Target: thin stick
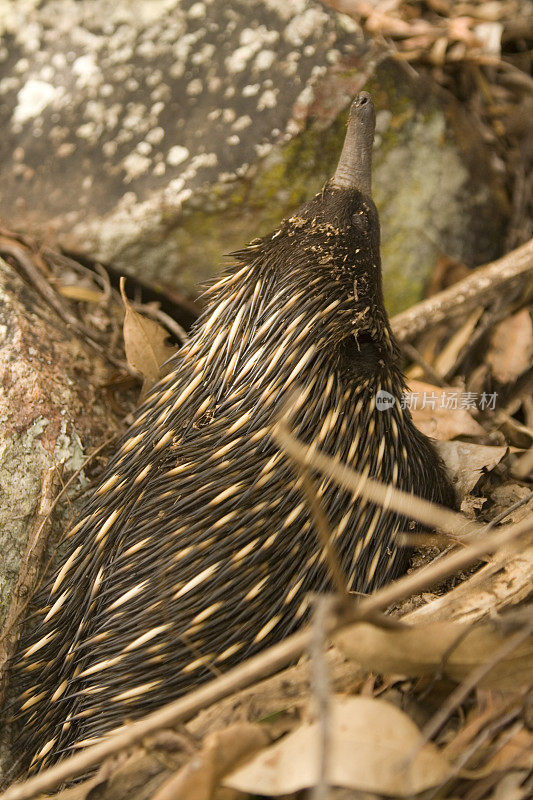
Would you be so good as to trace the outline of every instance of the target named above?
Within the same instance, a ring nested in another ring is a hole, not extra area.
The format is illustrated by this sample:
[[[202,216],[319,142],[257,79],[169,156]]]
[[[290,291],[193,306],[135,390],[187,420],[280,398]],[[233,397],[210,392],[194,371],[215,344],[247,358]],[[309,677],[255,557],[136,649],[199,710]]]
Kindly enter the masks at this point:
[[[416,757],[425,743],[436,735],[456,708],[465,700],[468,695],[477,685],[498,663],[507,658],[524,642],[530,637],[533,630],[533,623],[529,623],[502,643],[486,663],[482,663],[472,670],[465,680],[454,689],[444,704],[433,716],[423,728],[420,742],[416,747],[414,752],[410,754],[409,759]]]
[[[431,381],[435,385],[441,387],[445,387],[445,382],[442,377],[423,357],[413,345],[406,341],[401,343],[401,349],[407,357],[421,367],[427,379]]]
[[[71,326],[76,330],[81,331],[87,336],[91,336],[91,331],[81,325],[78,320],[65,305],[62,301],[60,297],[51,286],[46,278],[39,269],[35,266],[22,245],[18,245],[2,239],[0,242],[0,250],[16,259],[28,278],[67,326]]]
[[[313,632],[306,628],[246,661],[196,690],[153,712],[144,718],[128,725],[115,734],[27,780],[23,783],[14,785],[0,796],[0,800],[28,800],[41,792],[51,791],[61,783],[81,775],[110,755],[134,744],[153,732],[189,719],[200,710],[261,679],[270,675],[291,663],[310,647]],[[369,615],[382,610],[412,594],[429,588],[447,577],[477,561],[480,557],[493,552],[531,530],[533,521],[528,519],[480,538],[463,549],[398,580],[377,591],[374,595],[360,600],[351,615],[327,620],[325,634],[330,635],[350,623],[367,619]]]
[[[22,783],[13,785],[0,796],[0,800],[28,800],[38,794],[50,791],[63,782],[83,774],[106,757],[138,742],[151,733],[163,728],[167,728],[191,717],[200,710],[244,687],[280,669],[296,659],[309,648],[312,636],[309,630],[305,629],[271,648],[248,660],[198,689],[159,709],[141,720],[126,726],[119,732],[41,772]],[[330,634],[335,627],[328,622],[326,634]]]
[[[341,598],[349,601],[350,597],[347,586],[347,581],[340,564],[332,538],[330,526],[321,503],[317,495],[315,485],[308,468],[304,467],[300,464],[295,465],[301,470],[302,487],[313,516],[318,535],[319,541],[323,548],[334,588]]]
[[[366,499],[383,506],[387,504],[390,509],[409,518],[414,518],[431,528],[437,528],[455,536],[464,536],[466,533],[484,535],[486,527],[466,519],[457,513],[444,508],[436,504],[391,486],[387,486],[376,479],[364,476],[329,456],[319,451],[312,451],[292,435],[284,417],[271,433],[290,457],[307,467],[312,467],[334,479],[337,484],[350,491],[363,495]]]
[[[69,309],[62,300],[60,295],[55,291],[40,270],[35,266],[23,247],[2,239],[0,243],[0,253],[6,253],[16,259],[27,278],[44,298],[64,323],[71,329],[84,336],[88,344],[102,357],[120,369],[132,374],[133,372],[127,363],[114,357],[97,340],[95,332],[81,322]]]
[[[140,313],[153,318],[164,325],[167,329],[181,344],[185,344],[188,340],[188,336],[184,328],[180,325],[169,315],[160,309],[152,307],[148,304],[131,303],[134,310]]]
[[[320,734],[318,779],[312,791],[312,800],[328,800],[329,791],[328,782],[328,775],[330,751],[330,685],[328,667],[325,657],[325,652],[327,648],[326,621],[330,615],[331,599],[325,596],[315,596],[314,601],[314,611],[312,621],[312,643],[310,651],[312,678],[312,684],[317,707],[317,714]]]
[[[428,329],[459,314],[463,314],[476,305],[487,305],[506,292],[517,293],[529,280],[533,280],[533,238],[526,243],[497,260],[475,270],[472,274],[445,290],[421,302],[392,318],[391,323],[394,333],[400,342],[408,341]]]
[[[487,530],[491,529],[495,527],[506,517],[519,508],[533,500],[533,490],[531,492],[507,508],[489,522],[487,526]]]

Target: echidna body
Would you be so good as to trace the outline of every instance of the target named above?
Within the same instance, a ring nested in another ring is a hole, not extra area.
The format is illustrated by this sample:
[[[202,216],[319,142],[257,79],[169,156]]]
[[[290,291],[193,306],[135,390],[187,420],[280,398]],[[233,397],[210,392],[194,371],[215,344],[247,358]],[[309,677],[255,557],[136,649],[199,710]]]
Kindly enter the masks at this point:
[[[453,491],[431,443],[417,430],[399,401],[404,384],[382,296],[377,212],[370,196],[370,165],[375,113],[370,96],[362,92],[352,105],[344,149],[334,179],[274,232],[235,254],[236,267],[212,288],[207,309],[194,327],[189,341],[173,359],[171,372],[154,387],[108,466],[81,519],[68,534],[62,562],[41,593],[37,621],[24,640],[16,673],[26,683],[18,711],[22,722],[18,746],[35,770],[166,702],[294,631],[306,615],[308,592],[330,588],[324,556],[296,472],[271,437],[271,430],[289,396],[293,407],[294,433],[304,442],[384,482],[444,504],[453,503]],[[369,592],[406,569],[406,551],[395,544],[395,533],[409,522],[337,487],[329,478],[317,477],[318,492],[332,531],[336,551],[352,591]],[[377,393],[388,392],[396,402],[381,411]]]

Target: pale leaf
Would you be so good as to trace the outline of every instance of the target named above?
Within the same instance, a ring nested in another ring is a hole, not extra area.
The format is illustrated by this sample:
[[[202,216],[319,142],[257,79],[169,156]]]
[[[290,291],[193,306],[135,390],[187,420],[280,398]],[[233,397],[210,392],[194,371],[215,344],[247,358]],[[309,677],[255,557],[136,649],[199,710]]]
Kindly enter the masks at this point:
[[[126,357],[130,367],[143,376],[143,394],[161,377],[161,366],[177,351],[164,343],[169,335],[167,331],[154,321],[149,319],[134,311],[124,293],[124,280],[122,277],[120,287],[125,309],[125,316],[123,326]]]
[[[436,673],[444,674],[458,682],[462,681],[475,669],[490,662],[497,650],[505,644],[506,637],[514,634],[502,634],[491,621],[474,627],[468,623],[437,622],[398,629],[385,629],[369,623],[357,623],[336,634],[335,643],[343,653],[366,669],[384,674],[403,674],[412,677],[420,677]],[[533,636],[493,666],[480,681],[479,685],[488,688],[503,690],[513,690],[533,683]]]
[[[472,417],[467,408],[461,408],[461,391],[451,388],[441,388],[421,381],[411,380],[409,387],[410,394],[407,399],[415,425],[421,432],[430,437],[439,440],[450,440],[460,435],[476,436],[486,434],[481,425]]]
[[[494,331],[486,358],[496,380],[503,384],[513,382],[533,365],[533,325],[530,312],[527,308],[499,323]]]
[[[65,285],[63,286],[59,286],[58,291],[62,296],[73,300],[94,303],[101,303],[105,297],[104,293],[86,287],[74,285]]]
[[[403,711],[385,701],[371,698],[336,695],[331,699],[331,713],[329,723],[329,767],[327,776],[329,785],[383,794],[407,797],[444,782],[450,766],[433,744],[424,744],[420,750],[421,736],[417,726]],[[245,765],[236,770],[223,781],[224,785],[247,793],[266,795],[286,795],[315,785],[318,777],[320,729],[317,723],[303,725],[253,758]]]
[[[438,441],[435,445],[438,452],[445,464],[458,496],[462,499],[474,488],[484,471],[489,472],[498,464],[505,455],[509,448],[502,446],[488,446],[458,441]]]

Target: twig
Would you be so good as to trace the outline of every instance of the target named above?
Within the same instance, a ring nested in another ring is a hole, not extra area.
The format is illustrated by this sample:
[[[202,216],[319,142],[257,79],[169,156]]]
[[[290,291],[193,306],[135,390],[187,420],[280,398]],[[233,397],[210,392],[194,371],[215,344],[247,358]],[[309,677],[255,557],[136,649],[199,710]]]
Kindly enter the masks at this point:
[[[0,253],[11,255],[17,261],[27,278],[66,325],[73,330],[82,335],[94,350],[101,356],[118,368],[134,375],[130,367],[123,361],[112,356],[97,340],[93,331],[82,323],[65,305],[42,273],[35,266],[23,247],[3,239],[0,242]]]
[[[461,544],[473,542],[480,548],[479,558],[494,549],[483,550],[482,544],[488,541],[487,526],[467,520],[460,514],[452,511],[369,477],[363,479],[362,475],[346,465],[340,464],[333,458],[319,451],[312,450],[304,445],[290,433],[286,420],[282,418],[271,434],[293,459],[326,474],[346,490],[363,495],[366,499],[395,511],[403,516],[411,517],[431,528],[437,527],[454,537],[461,536]],[[526,519],[515,525],[506,527],[501,535],[506,537],[512,529],[521,530],[512,534],[510,540],[533,529],[533,519]],[[456,571],[468,566],[461,563],[464,551],[450,554],[449,558],[457,558]],[[414,577],[419,573],[414,573],[384,587],[379,593],[380,598],[390,586],[397,586],[403,581]],[[448,563],[448,556],[444,557],[440,554],[425,570],[438,567],[435,562]],[[371,603],[375,595],[365,599],[365,606]],[[411,595],[420,589],[412,588]],[[395,598],[388,603],[395,602]]]
[[[533,490],[531,492],[519,500],[503,511],[489,522],[486,528],[486,530],[492,529],[510,514],[514,511],[526,504],[533,499]]]
[[[513,722],[520,713],[516,708],[510,712],[492,722],[492,724],[486,725],[482,728],[471,743],[453,759],[453,765],[446,779],[448,781],[456,777],[461,773],[464,775],[465,771],[465,766],[472,757],[476,753],[485,745],[490,742],[495,733],[505,725]],[[441,786],[436,786],[425,800],[433,800],[437,798],[442,797]]]
[[[289,430],[286,418],[279,421],[272,434],[282,448],[293,460],[326,474],[346,490],[362,495],[368,500],[381,505],[387,504],[391,510],[409,518],[413,517],[431,528],[438,528],[455,536],[463,536],[468,533],[483,535],[486,527],[467,519],[457,513],[444,508],[436,504],[391,486],[387,486],[379,481],[361,474],[320,451],[311,450],[292,435]]]
[[[104,306],[109,300],[112,293],[112,289],[107,271],[99,264],[95,264],[95,269],[90,268],[71,258],[48,247],[44,247],[40,250],[40,254],[44,259],[45,263],[54,271],[58,268],[68,269],[78,274],[84,275],[92,282],[99,284],[102,290],[103,296],[101,301]]]
[[[154,308],[148,304],[131,303],[134,310],[140,313],[154,318],[163,324],[182,345],[187,342],[188,338],[187,334],[183,327],[176,322],[172,317],[160,309]]]
[[[317,714],[320,734],[319,751],[319,766],[317,784],[313,787],[312,796],[313,800],[328,800],[329,791],[328,782],[328,774],[330,750],[330,691],[328,667],[325,657],[325,652],[327,648],[326,621],[330,615],[331,603],[331,598],[317,595],[314,599],[314,610],[312,622],[312,642],[310,652],[314,694],[317,705]]]
[[[35,266],[23,247],[12,242],[7,241],[2,238],[0,241],[0,252],[10,255],[18,262],[26,276],[63,321],[67,325],[72,327],[77,330],[82,330],[86,335],[90,335],[90,331],[82,326],[77,319],[64,304],[39,269]]]
[[[196,690],[161,708],[140,720],[125,726],[121,731],[41,772],[22,783],[13,785],[0,796],[0,800],[28,800],[38,794],[50,791],[63,782],[81,775],[110,755],[137,743],[149,734],[187,719],[200,710],[265,676],[269,675],[293,661],[309,648],[312,634],[306,629],[252,658]],[[335,629],[335,625],[328,620],[326,634],[328,635]]]
[[[508,305],[503,303],[502,297],[498,297],[491,305],[482,316],[479,325],[472,331],[468,340],[461,349],[456,358],[454,363],[448,370],[444,376],[444,381],[449,384],[468,357],[475,349],[479,343],[488,332],[493,330],[498,323],[508,315]]]
[[[446,320],[465,313],[476,305],[487,305],[503,293],[517,293],[529,280],[533,280],[533,238],[528,242],[499,259],[475,270],[472,274],[445,290],[421,302],[392,318],[391,322],[395,335],[401,343],[412,339],[428,329]]]
[[[141,720],[127,725],[120,731],[101,742],[41,772],[23,783],[14,785],[0,796],[0,800],[29,800],[38,793],[52,790],[61,783],[81,775],[108,756],[134,744],[153,732],[191,718],[193,714],[291,663],[311,646],[312,632],[307,628],[253,657],[194,691],[153,712]],[[360,599],[353,612],[325,621],[325,632],[327,636],[356,621],[367,620],[369,616],[412,594],[429,588],[454,573],[476,562],[480,557],[493,552],[531,530],[533,521],[528,519],[485,536],[459,551],[420,570],[403,577],[377,591],[374,595]],[[352,488],[352,485],[346,477],[346,488]],[[413,499],[410,494],[399,492],[406,498]]]
[[[113,294],[113,291],[107,270],[100,264],[96,262],[94,271],[96,280],[100,277],[100,282],[102,286],[103,292],[102,305],[106,306],[112,298]]]
[[[420,366],[426,377],[428,379],[435,385],[441,387],[446,386],[442,376],[436,372],[434,368],[423,357],[415,347],[408,342],[405,341],[401,343],[401,349],[408,358]]]
[[[296,467],[301,471],[302,487],[313,516],[319,539],[325,553],[332,582],[339,597],[349,600],[350,596],[347,586],[347,581],[340,564],[332,538],[330,527],[321,503],[317,495],[316,488],[309,469],[297,462]]]
[[[423,728],[420,742],[409,756],[409,760],[416,757],[426,742],[434,737],[457,707],[465,700],[468,695],[477,685],[493,668],[497,664],[512,654],[514,650],[522,644],[533,633],[533,623],[530,622],[503,643],[486,663],[482,663],[472,670],[466,679],[454,689],[445,702]]]
[[[531,440],[533,440],[533,432],[532,428],[519,422],[504,408],[492,413],[496,423],[500,427],[506,424],[510,426],[515,430],[525,435]]]

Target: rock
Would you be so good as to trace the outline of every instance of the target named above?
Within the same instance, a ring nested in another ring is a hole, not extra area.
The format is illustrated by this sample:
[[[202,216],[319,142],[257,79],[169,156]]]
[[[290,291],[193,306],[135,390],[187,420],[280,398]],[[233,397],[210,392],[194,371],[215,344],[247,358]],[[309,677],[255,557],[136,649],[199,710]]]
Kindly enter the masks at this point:
[[[0,145],[0,156],[10,166],[5,172],[0,213],[12,226],[50,236],[68,250],[97,259],[158,285],[180,285],[193,293],[222,266],[224,254],[278,224],[281,217],[311,195],[330,176],[337,159],[349,100],[365,83],[375,94],[379,110],[375,194],[383,217],[385,270],[389,273],[390,305],[393,312],[418,299],[435,261],[443,252],[473,265],[499,255],[499,231],[503,215],[491,175],[478,142],[473,145],[455,133],[462,110],[427,89],[419,88],[403,70],[389,66],[379,69],[368,86],[374,56],[354,21],[312,0],[182,0],[46,0],[42,3],[17,0],[9,5],[0,57],[0,118],[8,134]]]
[[[87,455],[119,431],[119,420],[111,411],[108,396],[102,387],[109,383],[115,369],[63,323],[44,301],[7,262],[0,258],[0,645],[0,710],[10,697],[4,664],[13,654],[30,598],[43,565],[55,554],[57,541],[72,523],[82,504],[78,491],[85,487],[95,465],[94,461],[84,470]],[[6,723],[0,726],[0,784],[4,764],[10,762]],[[79,470],[79,474],[55,504],[62,487]]]
[[[36,514],[44,472],[54,466],[64,482],[83,464],[86,454],[116,431],[117,421],[109,409],[109,403],[101,387],[109,381],[111,372],[106,362],[71,332],[6,262],[0,259],[0,463],[0,546],[2,554],[0,561],[0,628],[3,623],[32,520]],[[73,507],[65,496],[54,513],[53,533],[60,533],[72,521]]]
[[[411,306],[423,297],[425,288],[439,258],[444,254],[472,268],[502,255],[507,208],[506,199],[499,179],[492,169],[489,157],[461,105],[426,79],[409,80],[400,68],[389,62],[380,67],[368,85],[378,109],[375,149],[374,199],[380,212],[382,235],[382,255],[385,274],[385,291],[389,311],[393,314]]]

